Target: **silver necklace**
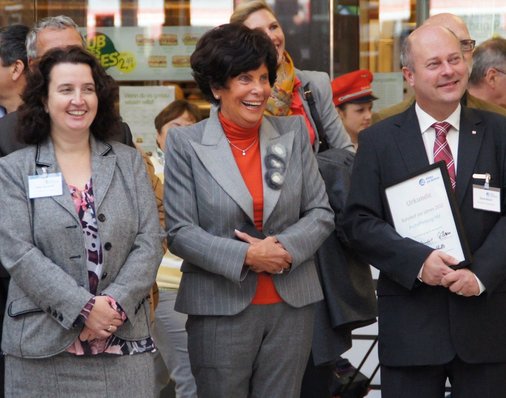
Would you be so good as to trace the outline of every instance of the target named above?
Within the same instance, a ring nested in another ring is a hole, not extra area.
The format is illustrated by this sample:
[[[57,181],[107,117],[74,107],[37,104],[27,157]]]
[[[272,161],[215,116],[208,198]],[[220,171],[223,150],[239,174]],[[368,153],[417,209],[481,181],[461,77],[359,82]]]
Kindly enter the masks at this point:
[[[256,143],[258,139],[258,136],[248,147],[243,149],[239,147],[234,144],[229,140],[227,138],[227,140],[231,146],[237,150],[241,151],[242,152],[242,156],[245,156],[247,151],[251,149]]]

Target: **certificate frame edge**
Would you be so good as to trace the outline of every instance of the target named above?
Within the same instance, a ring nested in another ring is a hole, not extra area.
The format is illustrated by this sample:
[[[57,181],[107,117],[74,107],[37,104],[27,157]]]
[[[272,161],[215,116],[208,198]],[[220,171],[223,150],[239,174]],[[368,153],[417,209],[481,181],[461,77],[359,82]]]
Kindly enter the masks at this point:
[[[408,174],[408,175],[384,186],[382,191],[388,214],[390,223],[395,230],[390,204],[386,192],[387,189],[408,180],[412,179],[433,169],[440,169],[450,208],[459,240],[461,245],[464,256],[464,261],[462,261],[458,264],[451,267],[455,269],[459,268],[463,268],[471,264],[472,260],[472,256],[467,239],[465,235],[461,216],[453,190],[451,188],[451,184],[449,175],[445,161],[438,161]]]

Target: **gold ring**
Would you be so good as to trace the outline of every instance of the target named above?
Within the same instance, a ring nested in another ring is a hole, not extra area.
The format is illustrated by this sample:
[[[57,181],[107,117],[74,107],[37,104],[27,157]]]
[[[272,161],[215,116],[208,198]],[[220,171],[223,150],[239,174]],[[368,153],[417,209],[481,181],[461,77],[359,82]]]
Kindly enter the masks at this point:
[[[112,324],[111,326],[110,324],[106,331],[109,332],[111,332],[112,328]]]

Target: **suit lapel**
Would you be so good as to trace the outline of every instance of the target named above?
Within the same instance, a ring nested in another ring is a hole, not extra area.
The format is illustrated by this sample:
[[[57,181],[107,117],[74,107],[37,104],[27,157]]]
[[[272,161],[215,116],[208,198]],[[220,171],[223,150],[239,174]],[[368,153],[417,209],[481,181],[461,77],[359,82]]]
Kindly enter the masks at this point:
[[[404,162],[409,173],[414,173],[426,166],[430,164],[426,154],[425,147],[416,114],[414,104],[403,114],[404,117],[394,124],[398,127],[398,131],[393,131],[395,141],[398,147]]]
[[[473,170],[479,154],[484,135],[485,126],[481,124],[481,119],[473,114],[467,107],[462,107],[460,122],[459,140],[457,162],[456,189],[456,194],[458,205],[460,206],[472,177]]]
[[[262,175],[265,176],[267,171],[264,159],[268,153],[268,148],[276,144],[282,145],[286,150],[286,167],[285,174],[287,174],[290,163],[295,133],[295,130],[287,131],[281,136],[272,125],[267,118],[264,117],[260,133],[260,140],[262,164]],[[263,225],[266,225],[267,221],[272,213],[279,199],[282,188],[280,189],[274,189],[268,186],[264,177],[262,181],[263,185],[264,198],[263,217]],[[290,172],[300,172],[302,171],[290,170]]]
[[[44,168],[47,173],[54,173],[61,172],[56,162],[53,144],[50,138],[49,138],[37,147],[36,160],[36,171],[38,175],[44,174]],[[77,220],[77,216],[72,199],[71,199],[69,190],[65,182],[62,173],[62,195],[49,197],[66,210]]]
[[[234,158],[224,132],[218,118],[217,109],[213,108],[208,121],[205,125],[201,143],[192,142],[191,144],[201,162],[213,178],[220,186],[238,205],[250,218],[252,222],[254,218],[253,211],[253,203],[251,195],[241,175]]]

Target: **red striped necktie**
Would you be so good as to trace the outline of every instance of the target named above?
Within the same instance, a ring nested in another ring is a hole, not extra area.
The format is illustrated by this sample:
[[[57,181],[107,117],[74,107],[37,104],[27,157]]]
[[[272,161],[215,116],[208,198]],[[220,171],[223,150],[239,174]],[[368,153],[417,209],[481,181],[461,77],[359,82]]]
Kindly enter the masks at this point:
[[[445,161],[450,178],[452,189],[455,190],[456,182],[456,177],[454,159],[452,155],[451,149],[447,141],[446,137],[449,130],[452,126],[447,122],[436,122],[431,126],[435,129],[436,135],[433,152],[434,152],[434,163],[442,160]]]

